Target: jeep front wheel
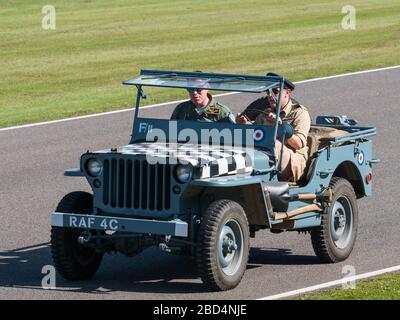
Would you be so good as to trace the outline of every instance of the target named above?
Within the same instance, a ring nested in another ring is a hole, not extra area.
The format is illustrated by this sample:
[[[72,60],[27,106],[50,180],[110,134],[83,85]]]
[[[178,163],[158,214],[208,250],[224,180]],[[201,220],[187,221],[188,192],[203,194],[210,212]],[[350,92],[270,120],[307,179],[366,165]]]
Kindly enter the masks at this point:
[[[55,227],[53,226],[51,230],[51,250],[54,263],[57,270],[63,278],[73,281],[85,280],[91,278],[97,271],[101,262],[103,254],[95,251],[96,250],[78,243],[78,238],[81,234],[83,230],[79,229]],[[79,191],[67,194],[60,202],[57,207],[56,212],[71,213],[87,214],[92,212],[92,203],[93,199],[91,194]]]
[[[203,215],[198,234],[197,259],[198,269],[202,280],[210,289],[219,291],[232,289],[238,285],[241,280],[246,269],[249,255],[249,228],[247,218],[243,209],[238,203],[228,200],[219,200],[210,204]]]
[[[358,209],[356,196],[353,187],[346,179],[333,177],[329,187],[332,188],[333,200],[326,213],[323,213],[321,217],[321,226],[311,231],[312,244],[316,254],[322,262],[331,263],[342,261],[346,259],[352,252],[356,239],[358,220]]]

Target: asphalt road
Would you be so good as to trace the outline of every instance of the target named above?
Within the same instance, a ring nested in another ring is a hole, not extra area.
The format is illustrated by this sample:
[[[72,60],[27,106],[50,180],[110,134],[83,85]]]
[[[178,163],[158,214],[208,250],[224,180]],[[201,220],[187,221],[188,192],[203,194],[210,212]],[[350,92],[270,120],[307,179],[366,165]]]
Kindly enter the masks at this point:
[[[354,265],[357,274],[393,266],[400,264],[400,221],[397,191],[400,167],[399,163],[400,119],[398,108],[399,98],[400,68],[299,84],[295,92],[295,98],[308,107],[314,119],[319,114],[344,114],[357,119],[363,124],[370,124],[377,127],[378,135],[374,137],[374,155],[383,161],[374,167],[374,196],[359,201],[360,217],[358,237],[354,251],[347,261],[337,264],[326,265],[319,262],[313,252],[309,235],[299,235],[293,232],[275,235],[266,230],[259,232],[253,240],[249,265],[241,284],[233,290],[221,293],[208,292],[202,284],[196,273],[195,264],[188,258],[167,255],[156,249],[149,249],[134,258],[127,258],[121,255],[107,255],[95,277],[90,281],[70,283],[57,276],[57,290],[44,290],[41,286],[43,266],[52,264],[49,245],[50,215],[63,195],[74,190],[90,190],[82,178],[68,178],[63,176],[63,169],[77,166],[80,154],[88,149],[95,150],[125,144],[129,141],[132,113],[128,112],[0,132],[0,299],[210,299],[254,299],[342,278],[343,266]],[[252,97],[236,94],[218,99],[240,110]],[[142,111],[149,115],[169,115],[174,106],[163,106]]]

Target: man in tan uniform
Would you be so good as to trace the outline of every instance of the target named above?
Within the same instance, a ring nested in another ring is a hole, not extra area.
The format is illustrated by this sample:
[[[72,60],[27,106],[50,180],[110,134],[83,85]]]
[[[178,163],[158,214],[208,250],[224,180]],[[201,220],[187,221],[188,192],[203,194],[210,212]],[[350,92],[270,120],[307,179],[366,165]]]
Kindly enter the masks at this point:
[[[292,125],[294,132],[293,136],[285,141],[282,161],[280,178],[286,180],[295,182],[301,179],[305,169],[308,156],[307,138],[311,124],[311,119],[307,109],[290,97],[295,85],[286,79],[282,99],[282,108],[278,120],[280,124],[284,121]],[[260,113],[255,119],[254,124],[274,125],[276,114],[276,105],[279,98],[279,89],[275,89],[271,92],[267,93],[266,97],[261,98],[255,101],[257,110],[264,104],[264,111],[268,114]],[[278,161],[280,161],[282,143],[277,139],[275,145],[277,152]],[[238,115],[236,119],[236,123],[252,123],[244,116]]]

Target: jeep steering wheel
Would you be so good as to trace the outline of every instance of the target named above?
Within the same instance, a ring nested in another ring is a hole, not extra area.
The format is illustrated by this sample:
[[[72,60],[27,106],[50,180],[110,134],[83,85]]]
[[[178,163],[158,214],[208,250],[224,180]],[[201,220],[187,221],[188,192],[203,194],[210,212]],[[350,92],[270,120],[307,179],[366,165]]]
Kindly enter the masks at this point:
[[[282,124],[280,125],[282,128],[281,135],[285,135],[285,139],[289,139],[293,134],[293,128],[289,123],[285,122],[293,119],[291,118],[286,118],[282,119]],[[268,116],[268,112],[264,110],[258,109],[246,109],[239,115],[244,115],[247,119],[247,120],[251,121],[249,117],[245,114],[253,112],[254,113],[263,114],[266,116]]]
[[[247,113],[248,113],[265,114],[263,115],[268,116],[268,112],[264,110],[260,109],[253,108],[251,109],[246,109],[239,115],[244,116],[246,117],[248,121],[251,121],[249,117],[248,118]]]

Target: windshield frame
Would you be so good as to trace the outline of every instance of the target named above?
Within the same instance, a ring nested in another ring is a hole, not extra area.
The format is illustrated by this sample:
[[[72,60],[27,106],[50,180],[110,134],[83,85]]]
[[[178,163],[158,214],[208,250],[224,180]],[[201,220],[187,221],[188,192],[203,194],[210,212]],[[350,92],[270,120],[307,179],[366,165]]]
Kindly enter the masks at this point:
[[[282,103],[285,78],[280,76],[260,76],[246,75],[230,74],[214,73],[192,72],[172,71],[150,70],[141,70],[140,75],[132,78],[123,82],[124,85],[134,86],[137,88],[136,103],[132,128],[135,128],[134,124],[141,119],[138,115],[141,99],[146,99],[146,95],[144,94],[143,87],[163,87],[167,89],[170,88],[193,89],[204,89],[220,91],[254,93],[260,93],[268,91],[271,92],[274,88],[279,88],[279,95],[276,107],[276,114],[279,114],[282,109]],[[158,83],[142,81],[148,77],[153,77],[153,79],[158,79],[162,78],[167,79],[174,76],[183,78],[187,81],[199,79],[201,81],[205,79],[219,79],[224,80],[239,79],[244,82],[259,82],[260,84],[264,83],[265,85],[262,90],[260,88],[236,90],[229,88],[214,88],[204,84],[209,82],[204,82],[200,86],[200,82],[195,85],[182,85],[176,86],[160,82]],[[274,142],[272,148],[274,168],[278,173],[281,168],[281,161],[278,162],[277,151],[275,146]],[[275,142],[278,135],[279,117],[275,118],[272,141]],[[282,160],[283,147],[281,151],[281,158]],[[179,120],[182,121],[191,121],[189,120]]]
[[[172,71],[147,70],[141,70],[140,75],[122,82],[126,85],[173,88],[194,89],[203,89],[219,91],[234,92],[261,93],[278,87],[282,78],[277,76],[259,76],[217,73],[190,72]]]

